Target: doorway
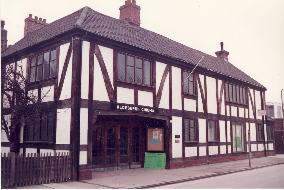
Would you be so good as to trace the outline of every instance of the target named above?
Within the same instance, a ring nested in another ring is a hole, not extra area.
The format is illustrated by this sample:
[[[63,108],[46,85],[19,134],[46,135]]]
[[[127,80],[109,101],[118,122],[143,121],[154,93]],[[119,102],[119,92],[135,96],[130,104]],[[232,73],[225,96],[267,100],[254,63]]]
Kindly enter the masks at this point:
[[[101,118],[96,124],[93,132],[92,159],[93,167],[96,168],[113,169],[132,168],[143,167],[143,157],[145,150],[145,135],[146,131],[144,126],[143,128],[143,123],[136,120],[132,120],[128,118],[113,118],[103,119]]]
[[[233,124],[232,128],[233,132],[232,130],[233,140],[233,152],[242,152],[246,151],[244,149],[244,127],[240,124]]]

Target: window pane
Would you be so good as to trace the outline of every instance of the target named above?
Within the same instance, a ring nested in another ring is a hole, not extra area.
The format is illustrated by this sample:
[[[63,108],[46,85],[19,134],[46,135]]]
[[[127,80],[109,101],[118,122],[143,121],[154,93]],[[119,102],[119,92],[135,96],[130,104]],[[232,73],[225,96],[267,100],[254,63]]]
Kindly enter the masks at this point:
[[[31,62],[31,66],[36,66],[36,56],[32,58]]]
[[[185,140],[183,141],[188,142],[190,141],[190,128],[189,124],[190,126],[189,121],[190,120],[186,119],[184,121],[184,134],[185,132],[184,136]]]
[[[183,92],[186,94],[190,93],[189,92],[189,86],[188,77],[188,73],[187,72],[183,72],[183,82],[182,80],[183,84]]]
[[[191,81],[189,83],[189,93],[190,95],[194,95],[195,94],[194,91],[194,83],[195,82]],[[191,77],[190,76],[190,78],[191,78]]]
[[[195,124],[194,120],[190,120],[190,141],[196,141],[196,137]]]
[[[208,124],[208,141],[215,141],[216,140],[215,137],[216,136],[215,133],[216,132],[215,129],[215,122],[213,121],[209,121]]]
[[[138,68],[136,68],[135,71],[135,82],[138,84],[142,84],[142,69]]]
[[[229,101],[232,102],[233,100],[233,93],[232,88],[233,88],[231,84],[229,84]]]
[[[30,72],[30,82],[35,82],[36,68],[37,67],[31,67]]]
[[[134,67],[130,66],[127,66],[127,77],[126,75],[127,82],[133,83],[134,81]]]
[[[151,63],[148,61],[144,61],[143,68],[143,84],[150,86],[151,84]]]
[[[36,80],[38,81],[42,80],[42,76],[43,72],[42,74],[43,70],[42,67],[43,69],[43,65],[38,65],[37,68],[37,73],[36,77],[37,75]]]
[[[56,60],[54,60],[50,62],[50,78],[57,76],[56,75]]]
[[[52,50],[51,51],[51,59],[49,60],[56,60],[56,49]]]
[[[123,81],[125,81],[125,55],[121,54],[118,54],[117,61],[117,65],[118,69],[117,67],[118,75],[117,73],[118,77],[118,80]]]
[[[134,57],[130,56],[127,56],[127,65],[130,66],[134,66]]]
[[[239,92],[239,86],[236,86],[236,103],[240,103]]]
[[[48,142],[53,142],[54,134],[54,126],[55,122],[54,124],[55,121],[54,114],[53,112],[49,112],[48,115],[47,119],[47,123],[48,135],[47,134],[48,138]]]
[[[44,63],[43,69],[44,69],[43,73],[43,77],[44,79],[48,79],[49,77],[49,62],[50,52],[46,52],[45,51],[44,56],[43,65]]]
[[[243,104],[243,89],[244,88],[240,87],[240,97],[239,101],[240,99],[239,103],[242,104]]]
[[[47,141],[47,116],[45,115],[44,114],[42,118],[41,129],[41,136],[40,140],[43,141]]]
[[[246,89],[244,87],[243,92],[244,104],[247,104],[247,100]]]
[[[141,68],[142,70],[142,59],[136,58],[135,61],[135,67],[137,68]]]

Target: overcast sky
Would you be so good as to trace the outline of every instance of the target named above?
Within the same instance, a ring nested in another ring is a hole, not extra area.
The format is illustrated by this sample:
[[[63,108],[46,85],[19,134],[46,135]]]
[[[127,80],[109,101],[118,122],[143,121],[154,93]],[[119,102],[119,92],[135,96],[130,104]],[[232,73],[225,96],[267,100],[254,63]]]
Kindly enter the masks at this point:
[[[193,48],[215,56],[215,51],[220,49],[219,41],[223,41],[225,50],[230,51],[229,61],[243,71],[262,84],[267,87],[266,98],[267,101],[281,101],[280,94],[281,88],[284,88],[284,0],[174,0],[136,0],[137,4],[141,6],[141,26],[145,28],[163,35]],[[8,44],[13,44],[23,37],[24,29],[24,20],[30,12],[34,16],[45,18],[49,23],[75,11],[85,6],[88,6],[97,11],[110,16],[117,18],[119,17],[119,7],[124,4],[124,0],[20,0],[1,0],[1,18],[6,21],[5,27],[8,31]]]

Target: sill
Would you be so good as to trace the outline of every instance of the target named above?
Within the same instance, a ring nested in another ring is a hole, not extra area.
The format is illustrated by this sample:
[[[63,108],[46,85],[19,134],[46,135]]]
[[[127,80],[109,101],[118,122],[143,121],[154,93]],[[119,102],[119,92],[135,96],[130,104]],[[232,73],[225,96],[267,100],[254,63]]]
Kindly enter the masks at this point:
[[[141,89],[142,90],[147,90],[152,92],[154,88],[155,87],[151,85],[149,86],[141,84],[132,83],[120,81],[117,81],[117,86],[120,87],[131,88],[131,89],[135,88],[139,90]]]
[[[248,106],[248,104],[242,104],[230,102],[226,101],[226,103],[227,105],[236,106],[247,108]]]
[[[56,81],[56,78],[53,78],[49,79],[40,81],[32,82],[33,83],[28,82],[27,87],[28,90],[30,90],[40,87],[44,87],[54,85]]]
[[[197,99],[197,95],[184,94],[183,92],[183,96],[184,98],[193,99]]]

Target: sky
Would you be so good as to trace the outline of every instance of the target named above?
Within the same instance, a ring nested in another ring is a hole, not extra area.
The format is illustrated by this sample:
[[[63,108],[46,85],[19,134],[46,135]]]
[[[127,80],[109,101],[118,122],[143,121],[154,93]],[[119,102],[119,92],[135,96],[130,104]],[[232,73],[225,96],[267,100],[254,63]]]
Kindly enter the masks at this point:
[[[174,0],[136,0],[138,5],[141,6],[141,26],[147,29],[163,35],[188,46],[214,56],[216,51],[220,50],[220,42],[224,41],[224,49],[230,52],[229,61],[237,67],[259,82],[267,88],[266,97],[266,101],[281,102],[280,90],[284,88],[284,0]],[[30,14],[47,19],[48,24],[73,12],[85,6],[88,6],[97,11],[110,16],[117,18],[119,17],[119,7],[124,4],[124,0],[19,0],[0,0],[1,4],[0,17],[6,22],[5,27],[8,31],[8,45],[13,44],[22,38],[24,33],[24,19]]]

